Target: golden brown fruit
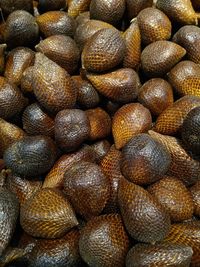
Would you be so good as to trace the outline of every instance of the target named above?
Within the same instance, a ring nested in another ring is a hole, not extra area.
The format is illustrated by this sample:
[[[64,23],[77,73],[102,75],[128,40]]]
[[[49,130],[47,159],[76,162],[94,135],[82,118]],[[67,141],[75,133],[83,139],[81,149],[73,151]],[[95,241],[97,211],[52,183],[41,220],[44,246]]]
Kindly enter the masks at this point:
[[[4,37],[5,41],[9,48],[13,48],[19,46],[32,46],[38,41],[39,33],[39,28],[34,17],[29,13],[27,11],[21,10],[16,10],[9,15],[6,21],[6,23],[4,31]]]
[[[114,267],[112,266],[119,267],[124,266],[125,262],[125,258],[129,248],[129,240],[124,228],[120,215],[116,214],[110,214],[97,217],[90,220],[82,230],[81,233],[79,243],[79,248],[81,256],[86,263],[91,267]]]
[[[25,93],[32,93],[33,91],[33,85],[32,87],[33,79],[33,74],[34,68],[35,67],[31,66],[27,68],[26,69],[23,73],[21,79],[21,87],[20,87],[22,92]]]
[[[67,109],[61,111],[56,115],[55,120],[55,138],[56,142],[61,149],[66,152],[68,152],[76,150],[83,142],[89,138],[90,132],[90,122],[85,112],[79,109]]]
[[[161,113],[167,108],[173,104],[174,100],[173,94],[173,90],[171,86],[168,82],[163,79],[159,78],[153,78],[144,83],[142,87],[140,88],[138,96],[138,101],[151,111],[152,115],[158,116]]]
[[[32,197],[27,200],[21,208],[20,215],[20,222],[22,227],[26,233],[35,237],[46,238],[57,238],[61,237],[66,233],[72,228],[78,225],[78,222],[75,215],[70,203],[68,201],[62,192],[56,189],[45,188],[36,192]]]
[[[163,111],[158,117],[154,126],[154,130],[157,132],[168,135],[174,135],[180,132],[184,120],[189,112],[196,107],[200,107],[200,97],[188,95],[181,98],[176,101],[170,106]]]
[[[200,216],[200,181],[198,181],[190,188],[190,192],[191,192],[194,204],[194,215],[198,216],[199,218]]]
[[[103,172],[108,178],[110,182],[110,196],[106,204],[104,211],[106,213],[113,213],[118,212],[118,192],[119,182],[122,177],[123,177],[121,173],[120,168],[121,152],[115,148],[114,144],[110,149],[106,156],[101,160],[100,166]]]
[[[151,130],[149,133],[153,138],[163,144],[170,153],[171,155],[171,163],[168,170],[167,175],[173,176],[179,179],[184,182],[184,184],[188,185],[192,185],[193,184],[200,179],[200,162],[192,158],[191,154],[187,152],[184,148],[183,143],[177,138],[170,136],[160,134],[155,132]]]
[[[114,25],[120,23],[121,20],[125,11],[125,4],[126,6],[125,0],[113,0],[109,1],[105,0],[98,1],[100,0],[91,0],[90,9],[90,18],[92,19],[104,21],[106,22]]]
[[[57,155],[57,150],[53,140],[49,137],[42,135],[35,136],[29,136],[25,137],[9,146],[4,153],[4,159],[7,167],[11,169],[15,173],[21,175],[22,177],[26,176],[33,177],[43,174],[50,170],[54,163],[56,159]]]
[[[5,63],[5,51],[7,47],[7,45],[5,44],[0,44],[0,73],[1,75],[4,71]]]
[[[67,0],[68,10],[68,15],[72,17],[76,17],[81,13],[89,10],[89,8],[91,0]]]
[[[121,107],[115,114],[113,118],[112,125],[112,133],[114,138],[114,142],[117,149],[121,149],[134,135],[148,131],[151,128],[152,124],[152,120],[150,111],[139,103],[130,103],[132,104],[127,104]]]
[[[63,68],[70,74],[74,73],[77,69],[80,57],[80,53],[78,48],[75,42],[71,37],[63,35],[53,35],[41,41],[40,42],[35,48],[37,52],[40,52],[47,56],[47,57],[55,62],[60,66]]]
[[[38,7],[40,11],[44,12],[52,10],[57,10],[64,9],[66,6],[66,0],[39,0],[39,2]]]
[[[138,14],[137,19],[138,24],[141,34],[142,40],[144,44],[148,44],[161,40],[166,40],[170,39],[172,27],[171,22],[167,16],[160,10],[155,8],[150,7],[144,9]]]
[[[80,23],[77,27],[75,33],[74,38],[80,49],[82,51],[85,44],[89,39],[91,37],[97,32],[100,30],[109,28],[114,29],[115,29],[112,25],[102,21],[96,20],[87,20],[87,21]]]
[[[98,163],[100,163],[102,159],[106,156],[109,151],[111,146],[109,142],[105,139],[103,139],[103,140],[95,142],[95,143],[91,145],[91,148],[93,149],[95,156],[97,164]]]
[[[177,64],[174,68],[172,68],[168,75],[169,81],[170,83],[178,94],[182,96],[185,95],[193,95],[200,96],[200,66],[192,61],[189,61],[185,60],[187,61],[182,61]]]
[[[76,87],[77,91],[77,103],[82,107],[87,109],[96,107],[99,103],[100,101],[100,97],[98,93],[92,85],[91,83],[86,80],[82,79],[82,77],[80,76],[72,76],[72,79]]]
[[[166,242],[169,242],[175,244],[181,244],[190,246],[193,250],[193,254],[191,263],[190,267],[195,267],[200,266],[200,237],[199,239],[200,233],[200,225],[199,221],[195,222],[195,221],[191,223],[185,223],[173,224],[171,228],[169,233],[165,239]]]
[[[124,37],[126,47],[124,59],[123,64],[124,67],[136,69],[138,68],[140,62],[141,52],[141,34],[138,25],[137,21],[133,21],[128,28],[124,33],[123,37]]]
[[[2,157],[6,149],[15,142],[21,139],[26,136],[26,134],[22,129],[17,126],[2,119],[0,119],[0,156]]]
[[[8,190],[4,188],[0,188],[0,214],[1,212],[0,221],[0,257],[4,251],[9,244],[15,229],[19,212],[19,205],[18,201],[16,197],[13,193]]]
[[[85,111],[87,116],[88,116],[90,123],[90,130],[89,139],[93,141],[95,140],[102,139],[108,136],[110,136],[109,135],[111,131],[111,119],[107,112],[105,112],[102,108],[98,107],[94,109],[90,109]]]
[[[44,37],[48,37],[54,35],[61,34],[73,37],[76,27],[76,23],[74,19],[67,14],[66,12],[62,11],[50,11],[38,16],[37,15],[36,21],[39,27],[40,31]]]
[[[24,71],[30,66],[34,64],[34,60],[35,54],[31,49],[24,47],[18,47],[14,49],[13,49],[8,55],[5,68],[5,72],[4,75],[8,82],[12,83],[18,86],[21,84],[21,79]]]
[[[120,165],[122,173],[128,180],[136,184],[141,185],[145,185],[150,184],[160,179],[162,175],[166,173],[171,163],[171,158],[170,154],[163,145],[162,145],[157,141],[155,141],[152,137],[147,134],[138,134],[131,138],[127,144],[123,147]]]
[[[22,205],[34,194],[39,190],[42,188],[42,182],[40,181],[35,180],[31,181],[24,179],[16,175],[11,174],[7,177],[6,181],[6,185],[7,189],[14,193],[17,197],[19,201],[20,205]]]
[[[193,8],[190,0],[175,0],[177,1],[171,0],[157,0],[156,4],[157,8],[161,10],[174,21],[183,24],[193,24],[197,25],[198,23],[197,17],[198,19],[198,17]]]
[[[82,54],[82,65],[87,71],[96,72],[100,72],[107,71],[119,65],[123,60],[125,53],[125,43],[119,31],[112,29],[102,29],[95,33],[87,42],[84,46]]]
[[[32,13],[33,9],[33,1],[31,0],[19,0],[15,1],[11,0],[0,0],[0,7],[5,14],[9,14],[16,10],[25,10],[31,13]]]
[[[47,114],[40,106],[38,103],[34,103],[30,105],[24,110],[22,117],[23,127],[24,131],[30,135],[38,135],[42,134],[47,136],[54,137],[54,119]]]
[[[95,157],[93,149],[90,146],[86,145],[79,149],[77,152],[65,154],[58,159],[50,171],[45,178],[43,185],[43,187],[56,188],[56,187],[60,188],[64,187],[63,186],[64,173],[74,164],[78,162],[83,161],[95,162]]]
[[[164,41],[157,41],[150,44],[147,47],[146,46],[142,52],[141,56],[141,60],[142,68],[146,75],[150,77],[160,77],[164,75],[172,69],[182,58],[186,53],[186,50],[180,46],[170,41]]]
[[[126,103],[133,102],[137,97],[139,89],[141,85],[139,76],[138,75],[133,69],[129,68],[123,68],[104,74],[97,74],[99,75],[88,73],[87,77],[94,87],[98,92],[112,101],[122,103]]]
[[[84,218],[88,220],[95,216],[100,215],[105,206],[106,203],[109,198],[110,194],[110,184],[109,180],[103,173],[100,167],[96,164],[82,161],[75,164],[68,170],[64,173],[64,192],[72,205],[77,214],[81,215]]]
[[[183,27],[179,29],[173,37],[173,42],[177,43],[186,49],[188,58],[194,62],[198,64],[200,63],[200,57],[199,53],[200,47],[200,31],[199,27],[192,25],[186,25],[188,26],[183,26]]]
[[[174,267],[189,267],[190,265],[191,260],[193,252],[192,248],[189,245],[187,246],[183,244],[177,244],[165,243],[162,243],[158,244],[154,244],[156,245],[148,244],[138,244],[131,249],[128,253],[126,259],[126,267],[152,267],[156,266],[157,267],[169,266]]]
[[[144,9],[148,7],[151,7],[153,4],[153,0],[126,0],[127,10],[129,20],[130,20],[136,17],[142,9]]]
[[[183,183],[183,182],[174,177],[164,176],[166,177],[161,177],[161,180],[152,185],[148,188],[148,192],[152,194],[160,203],[167,211],[170,215],[171,221],[176,222],[180,222],[186,220],[191,219],[193,214],[194,208],[194,206],[191,193],[190,192]]]
[[[141,187],[130,182],[123,178],[120,181],[118,193],[118,200],[120,209],[125,226],[127,230],[131,237],[137,240],[142,242],[151,243],[162,240],[166,236],[169,231],[170,227],[170,218],[164,209],[154,197]]]
[[[7,82],[6,78],[0,76],[0,117],[6,119],[11,117],[17,114],[22,111],[22,110],[25,106],[27,104],[27,100],[23,95],[18,87],[11,83]]]
[[[45,266],[54,267],[52,266],[61,267],[65,266],[70,267],[80,267],[82,266],[81,259],[79,253],[78,247],[79,237],[80,235],[78,230],[74,229],[61,238],[52,240],[48,240],[42,239],[38,240],[37,244],[33,249],[30,255],[29,260],[29,267],[38,267]]]
[[[59,111],[67,108],[71,108],[74,106],[76,99],[76,93],[73,82],[70,77],[68,73],[62,68],[54,62],[41,53],[36,53],[35,65],[34,66],[33,81],[32,85],[33,87],[34,93],[37,99],[42,106],[49,111],[55,113],[59,112]]]

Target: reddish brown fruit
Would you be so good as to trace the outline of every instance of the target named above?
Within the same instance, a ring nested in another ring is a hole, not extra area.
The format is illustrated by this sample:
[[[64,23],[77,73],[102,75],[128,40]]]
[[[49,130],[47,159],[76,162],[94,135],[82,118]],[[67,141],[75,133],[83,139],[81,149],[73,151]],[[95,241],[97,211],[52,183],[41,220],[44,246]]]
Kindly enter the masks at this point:
[[[140,11],[148,7],[151,7],[153,4],[153,0],[134,0],[136,1],[130,0],[126,0],[127,10],[129,20],[133,19],[134,18],[138,15]]]
[[[118,70],[104,74],[94,75],[96,74],[88,74],[87,77],[92,84],[98,92],[106,97],[112,101],[122,103],[127,103],[132,102],[136,99],[138,94],[139,88],[141,86],[139,77],[138,75],[133,69],[129,68],[123,68]]]
[[[198,216],[199,218],[200,216],[200,181],[198,181],[190,188],[190,192],[191,192],[194,204],[194,215]]]
[[[5,51],[7,47],[7,45],[5,44],[1,44],[0,47],[0,74],[4,73],[5,63]]]
[[[79,223],[76,218],[73,210],[70,204],[64,195],[59,190],[46,188],[38,191],[29,199],[25,203],[21,208],[20,219],[21,225],[25,232],[35,237],[50,238],[57,238],[61,237],[68,231]]]
[[[151,77],[161,77],[171,70],[182,58],[186,53],[186,50],[180,46],[172,42],[168,41],[157,41],[155,42],[150,44],[142,50],[141,59],[142,69],[144,70],[145,74]]]
[[[160,10],[155,8],[150,7],[144,9],[138,14],[137,19],[138,24],[141,34],[142,40],[144,44],[148,44],[161,40],[166,40],[170,39],[171,35],[171,31],[172,27],[171,22],[167,16],[161,11]]]
[[[164,176],[160,181],[159,181],[152,185],[148,188],[148,192],[152,194],[160,203],[167,211],[170,215],[171,220],[174,222],[180,222],[186,220],[191,219],[193,214],[194,208],[192,197],[189,191],[183,183],[179,180],[173,177]]]
[[[98,163],[100,163],[102,159],[106,156],[109,151],[111,146],[109,142],[105,139],[104,140],[98,141],[91,145],[92,150],[93,149],[95,156],[97,164]]]
[[[113,118],[112,129],[115,145],[117,149],[121,149],[134,135],[144,132],[148,131],[151,127],[152,123],[152,120],[150,111],[140,104],[138,103],[130,103],[132,104],[127,104],[121,107],[115,114]]]
[[[43,12],[53,10],[58,10],[62,9],[66,7],[66,0],[39,0],[39,2],[38,6],[39,10]]]
[[[129,248],[129,240],[124,228],[120,215],[116,214],[111,214],[97,217],[90,220],[82,230],[79,242],[79,248],[81,256],[86,263],[91,267],[95,266],[96,267],[110,267],[114,266],[119,267],[124,266],[125,262],[125,258]]]
[[[53,35],[43,40],[35,47],[37,51],[42,53],[55,62],[60,66],[63,68],[70,74],[74,73],[77,69],[80,57],[80,53],[78,48],[75,42],[71,37],[62,35]]]
[[[64,191],[66,195],[73,207],[76,212],[84,218],[88,220],[95,216],[100,215],[105,206],[106,203],[109,198],[110,192],[110,185],[109,180],[103,173],[100,167],[94,163],[86,162],[80,162],[73,165],[70,169],[65,172],[64,177]]]
[[[155,78],[149,80],[140,88],[138,96],[138,101],[151,111],[153,115],[157,116],[161,113],[167,108],[173,104],[174,100],[173,94],[173,90],[171,86],[168,82],[163,79],[159,78]]]
[[[40,53],[36,53],[36,58],[34,68],[33,81],[32,85],[33,87],[34,93],[40,104],[46,109],[51,112],[57,113],[61,110],[68,108],[72,108],[74,106],[76,99],[76,94],[73,82],[70,77],[65,70],[44,55]]]
[[[163,240],[162,239],[166,236],[169,231],[170,227],[170,220],[169,216],[164,209],[146,190],[141,187],[130,182],[123,178],[120,181],[118,195],[118,200],[120,209],[123,219],[125,225],[127,230],[131,236],[138,241],[150,243]]]
[[[87,42],[84,47],[82,54],[82,65],[87,71],[96,72],[100,72],[107,71],[119,65],[123,60],[125,53],[125,43],[122,37],[121,38],[120,32],[114,29],[102,29],[95,33]]]
[[[72,17],[76,17],[81,13],[89,10],[89,8],[91,0],[67,0],[68,10],[68,15]]]
[[[86,115],[88,116],[90,123],[90,130],[89,139],[94,141],[95,140],[102,139],[108,136],[110,136],[109,135],[111,131],[111,121],[110,117],[107,112],[106,112],[101,108],[97,107],[99,108],[91,109],[90,109],[86,111]]]
[[[27,68],[26,69],[23,73],[21,79],[21,87],[20,87],[22,92],[25,93],[32,93],[33,91],[33,85],[32,87],[33,79],[33,74],[34,68],[35,67],[31,66]]]

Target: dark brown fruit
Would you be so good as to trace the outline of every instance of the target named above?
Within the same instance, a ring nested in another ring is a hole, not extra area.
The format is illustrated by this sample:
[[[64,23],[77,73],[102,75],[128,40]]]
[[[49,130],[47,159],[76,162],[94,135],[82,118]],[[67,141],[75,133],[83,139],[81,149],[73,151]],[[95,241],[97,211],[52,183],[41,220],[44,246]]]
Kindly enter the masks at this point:
[[[5,29],[4,31],[4,35],[5,41],[8,46],[8,47],[13,48],[19,46],[32,46],[37,42],[39,35],[39,28],[34,17],[29,13],[27,11],[21,10],[16,10],[9,15],[6,21]]]
[[[0,119],[0,156],[2,157],[6,149],[15,142],[18,141],[26,136],[25,132],[20,128],[17,126],[2,119]]]
[[[92,84],[98,92],[106,97],[112,101],[122,103],[127,103],[132,102],[136,99],[138,94],[139,88],[141,85],[140,80],[138,75],[133,69],[129,68],[120,68],[122,69],[115,70],[115,71],[104,74],[94,75],[96,74],[88,74],[87,77]]]
[[[90,9],[90,18],[92,19],[104,21],[106,22],[114,25],[119,23],[121,20],[123,16],[125,9],[125,0],[113,0],[109,1],[105,0],[98,1],[100,0],[91,0]]]
[[[51,112],[57,113],[61,110],[68,108],[72,108],[74,106],[76,99],[76,94],[73,82],[70,77],[65,70],[41,53],[36,53],[36,58],[34,67],[33,82],[32,84],[35,96],[41,105],[46,109]]]
[[[193,184],[200,179],[200,162],[192,158],[191,154],[187,152],[184,148],[183,143],[177,138],[170,136],[160,134],[153,131],[149,131],[149,134],[156,140],[163,144],[170,153],[171,155],[171,163],[169,167],[169,169],[167,173],[168,175],[173,176],[179,179],[184,182],[184,184],[188,185],[192,185]]]
[[[38,191],[30,198],[29,198],[21,208],[20,215],[20,222],[22,227],[26,233],[35,237],[50,238],[57,238],[61,237],[66,233],[72,228],[78,225],[78,223],[71,205],[66,198],[60,191],[55,189],[46,188]]]
[[[62,11],[50,11],[38,16],[37,15],[36,21],[39,27],[40,31],[44,37],[48,37],[54,35],[61,34],[73,37],[76,27],[76,23],[74,19],[67,14],[66,12]]]
[[[191,263],[190,267],[196,267],[200,266],[200,237],[199,239],[200,233],[200,225],[199,221],[195,221],[191,223],[173,224],[171,228],[169,233],[165,239],[166,242],[169,242],[175,244],[180,244],[187,245],[191,247],[193,251],[193,254]]]
[[[170,21],[168,17],[161,11],[160,10],[155,8],[150,7],[144,9],[138,14],[137,19],[138,24],[141,34],[142,40],[144,44],[148,44],[161,40],[166,40],[170,39],[172,26]]]
[[[59,10],[66,7],[66,0],[39,0],[39,4],[38,6],[39,10],[43,12],[53,10]]]
[[[100,97],[98,93],[92,85],[91,83],[86,80],[82,79],[81,76],[72,76],[72,78],[76,87],[77,91],[77,103],[82,107],[87,109],[96,107],[99,103],[100,101]]]
[[[101,214],[101,213],[104,208],[106,203],[109,198],[110,192],[110,185],[109,180],[103,173],[100,167],[96,164],[88,162],[83,162],[83,161],[73,165],[70,169],[65,172],[64,177],[64,191],[66,195],[73,207],[76,212],[84,218],[88,220],[93,217]]]
[[[104,140],[98,141],[91,145],[92,150],[93,149],[95,156],[97,164],[98,163],[100,163],[102,159],[106,156],[109,151],[111,146],[109,142],[105,139]]]
[[[170,218],[163,208],[155,198],[144,189],[141,187],[130,182],[123,178],[120,181],[118,193],[118,200],[120,209],[123,219],[125,225],[127,230],[131,236],[138,241],[149,243],[160,241],[166,236],[169,231],[170,227]]]
[[[37,244],[33,249],[30,255],[29,262],[29,267],[54,267],[52,266],[61,267],[65,266],[70,267],[80,267],[82,266],[78,248],[79,236],[79,231],[74,229],[69,232],[63,237],[58,239],[52,240],[46,240],[44,239],[38,240]]]
[[[200,216],[200,181],[198,181],[190,188],[190,192],[191,192],[194,204],[194,215],[198,216],[199,218]]]
[[[15,1],[11,0],[0,0],[0,6],[4,14],[9,14],[16,10],[25,10],[32,13],[33,9],[33,1],[31,0],[19,0]]]
[[[121,152],[115,148],[114,144],[110,149],[106,156],[101,160],[100,166],[103,172],[108,178],[109,179],[111,188],[110,189],[110,196],[109,200],[108,200],[104,210],[105,213],[113,213],[118,212],[118,192],[119,182],[121,178],[123,178],[122,174],[121,173],[120,168]]]
[[[120,34],[121,33],[114,29],[102,29],[95,33],[87,42],[84,46],[84,48],[82,54],[82,65],[87,71],[96,72],[100,72],[107,71],[119,65],[123,60],[125,53],[125,43]]]
[[[55,120],[55,138],[56,142],[60,148],[66,152],[73,151],[77,149],[83,142],[89,138],[90,132],[90,122],[85,112],[79,109],[67,109],[61,111],[56,115]]]
[[[163,134],[170,135],[174,135],[180,132],[184,120],[189,112],[196,107],[200,107],[200,97],[188,95],[181,98],[176,101],[170,106],[163,111],[158,117],[154,126],[155,131],[156,131]]]
[[[3,74],[4,73],[5,63],[5,51],[7,47],[7,45],[5,44],[0,44],[0,74]]]
[[[174,222],[180,222],[186,220],[191,219],[193,214],[194,208],[192,197],[189,191],[183,183],[179,180],[177,178],[165,176],[159,181],[152,185],[148,188],[148,192],[152,194],[160,203],[167,211],[170,215],[171,220]]]
[[[129,28],[125,31],[123,36],[125,41],[126,48],[125,53],[123,64],[124,67],[136,69],[138,68],[140,62],[141,52],[141,34],[138,25],[137,21],[135,21],[130,24]]]
[[[162,175],[166,173],[171,163],[171,158],[170,154],[163,145],[162,145],[157,141],[155,141],[152,137],[147,134],[138,134],[130,139],[130,141],[123,147],[122,152],[121,163],[120,163],[122,174],[130,181],[136,184],[141,185],[145,185],[150,184],[160,179]]]
[[[67,0],[68,10],[68,15],[72,17],[76,17],[81,13],[89,10],[89,8],[91,0]]]
[[[54,119],[47,114],[40,106],[38,103],[34,103],[30,105],[24,110],[24,112],[22,116],[23,128],[27,134],[28,133],[30,135],[38,135],[42,134],[47,136],[54,137]]]
[[[20,47],[13,49],[8,55],[8,57],[6,63],[4,76],[8,81],[8,82],[12,83],[18,86],[21,84],[21,79],[24,71],[30,66],[34,64],[34,60],[35,54],[31,49],[24,47]]]
[[[193,152],[197,154],[199,154],[200,152],[200,107],[196,107],[189,112],[185,118],[182,125],[182,129],[181,134],[182,132],[182,138],[186,146]]]
[[[199,53],[200,45],[200,31],[199,27],[191,25],[192,26],[189,25],[185,26],[184,26],[180,29],[176,33],[173,37],[173,41],[176,43],[177,43],[186,49],[188,58],[194,62],[198,64],[200,63],[200,57]]]
[[[186,50],[180,46],[172,42],[168,41],[157,41],[155,42],[150,44],[142,50],[141,59],[142,69],[144,70],[145,74],[151,77],[161,77],[171,70],[175,64],[176,65],[179,62],[186,53]]]
[[[63,187],[64,174],[67,170],[71,168],[72,165],[78,162],[82,161],[95,162],[95,157],[93,149],[90,146],[86,145],[79,150],[73,153],[69,153],[62,156],[59,159],[54,165],[46,177],[43,184],[43,187],[56,188],[56,187],[61,188]]]
[[[19,201],[20,205],[22,205],[34,194],[39,190],[40,190],[42,186],[42,182],[36,180],[32,181],[27,180],[15,175],[10,174],[7,178],[6,181],[6,187],[12,192],[16,195]]]
[[[114,267],[112,266],[119,267],[124,266],[125,262],[125,258],[129,248],[129,240],[124,228],[120,215],[116,214],[106,215],[97,217],[90,220],[82,230],[79,242],[79,248],[81,256],[86,263],[91,267]]]
[[[25,137],[8,147],[4,154],[4,159],[7,167],[11,169],[15,173],[21,175],[22,177],[27,176],[35,176],[46,173],[53,165],[55,161],[57,156],[57,152],[56,147],[52,139],[46,136],[39,135],[33,136]]]
[[[109,28],[114,29],[115,29],[112,25],[102,21],[96,20],[88,20],[86,21],[81,23],[77,26],[74,38],[80,48],[81,52],[85,44],[89,39],[91,37],[97,32],[100,30]]]
[[[173,94],[173,90],[171,86],[168,82],[163,79],[159,78],[154,78],[149,80],[140,88],[138,96],[138,101],[151,111],[153,115],[157,116],[161,113],[167,108],[173,104],[174,100]]]
[[[198,19],[198,17],[193,8],[190,0],[181,0],[177,1],[171,0],[157,0],[156,4],[157,8],[161,10],[174,21],[183,24],[193,24],[197,25],[198,23],[197,17]]]
[[[75,72],[78,66],[80,55],[79,50],[75,42],[71,37],[62,35],[53,35],[43,40],[35,47],[37,51],[42,53],[55,62],[60,66],[66,70],[69,74],[71,74]]]
[[[27,103],[27,99],[25,98],[24,97],[18,87],[17,88],[14,84],[7,82],[7,81],[4,77],[0,77],[0,117],[5,119],[10,118],[15,115],[22,111],[22,110],[25,106]]]
[[[0,257],[4,251],[9,244],[15,229],[19,212],[19,204],[17,199],[15,195],[11,192],[4,188],[0,188],[0,214],[1,212],[0,221],[0,237],[1,235],[0,242]]]
[[[183,244],[179,245],[165,243],[161,243],[159,244],[152,245],[146,244],[138,244],[135,246],[128,252],[126,260],[126,267],[155,267],[153,266],[160,267],[166,266],[177,267],[189,267],[190,265],[191,260],[193,252],[191,247]]]
[[[33,79],[33,74],[34,68],[35,67],[31,66],[27,68],[26,69],[23,73],[21,79],[21,87],[20,87],[22,92],[25,93],[29,93],[33,92],[33,85],[32,87]]]
[[[193,95],[200,96],[200,66],[197,64],[191,61],[181,61],[172,69],[171,70],[168,75],[169,81],[170,83],[178,94],[182,96],[187,95]]]
[[[136,17],[142,9],[144,9],[148,7],[151,7],[153,4],[153,0],[126,0],[127,10],[129,20],[130,20]]]
[[[90,124],[90,130],[89,139],[93,141],[95,140],[102,139],[108,136],[110,136],[109,135],[111,131],[111,119],[107,112],[105,112],[102,108],[98,107],[99,108],[91,109],[90,109],[86,111],[86,115],[88,116]]]
[[[115,114],[113,118],[112,125],[112,131],[116,148],[121,149],[134,135],[148,131],[151,128],[152,122],[151,114],[149,110],[140,104],[138,103],[130,103],[132,104],[127,104],[121,107]]]

